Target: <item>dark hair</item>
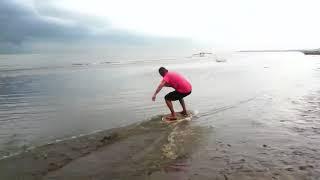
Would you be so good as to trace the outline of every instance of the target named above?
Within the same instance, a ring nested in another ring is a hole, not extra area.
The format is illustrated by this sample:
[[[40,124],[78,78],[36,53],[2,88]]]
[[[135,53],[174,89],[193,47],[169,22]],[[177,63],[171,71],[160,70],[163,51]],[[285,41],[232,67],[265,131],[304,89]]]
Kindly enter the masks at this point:
[[[160,67],[158,71],[160,72],[158,73],[162,76],[166,76],[165,75],[168,71],[166,68],[162,67]]]

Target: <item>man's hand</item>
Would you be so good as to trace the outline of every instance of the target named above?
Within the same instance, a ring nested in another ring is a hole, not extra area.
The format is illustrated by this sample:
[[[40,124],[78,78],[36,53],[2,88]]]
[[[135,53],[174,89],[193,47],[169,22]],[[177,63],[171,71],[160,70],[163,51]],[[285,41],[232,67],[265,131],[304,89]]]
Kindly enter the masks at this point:
[[[156,96],[165,85],[166,83],[166,81],[162,80],[160,84],[158,86],[153,96],[152,97],[152,101],[155,101],[156,97]]]

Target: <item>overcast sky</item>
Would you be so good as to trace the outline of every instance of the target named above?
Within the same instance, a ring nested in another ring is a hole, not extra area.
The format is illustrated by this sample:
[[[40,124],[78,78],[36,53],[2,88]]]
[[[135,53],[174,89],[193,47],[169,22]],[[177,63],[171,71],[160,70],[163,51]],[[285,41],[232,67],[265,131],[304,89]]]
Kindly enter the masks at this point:
[[[153,47],[157,48],[168,47],[194,47],[208,49],[281,49],[312,48],[320,48],[320,26],[318,22],[320,15],[320,1],[314,0],[196,0],[163,0],[159,1],[145,0],[22,0],[0,0],[0,52],[36,52],[56,50],[65,50],[75,51],[83,49],[126,48]]]

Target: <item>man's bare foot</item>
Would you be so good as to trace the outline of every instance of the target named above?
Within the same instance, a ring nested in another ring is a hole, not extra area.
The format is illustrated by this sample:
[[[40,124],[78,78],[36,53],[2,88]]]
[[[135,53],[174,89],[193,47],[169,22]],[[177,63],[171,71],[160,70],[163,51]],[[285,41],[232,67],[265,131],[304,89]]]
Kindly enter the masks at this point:
[[[185,111],[181,111],[180,114],[182,114],[184,116],[188,116],[188,113]]]
[[[172,121],[176,120],[178,119],[174,116],[169,116],[165,118],[167,119],[165,120]]]

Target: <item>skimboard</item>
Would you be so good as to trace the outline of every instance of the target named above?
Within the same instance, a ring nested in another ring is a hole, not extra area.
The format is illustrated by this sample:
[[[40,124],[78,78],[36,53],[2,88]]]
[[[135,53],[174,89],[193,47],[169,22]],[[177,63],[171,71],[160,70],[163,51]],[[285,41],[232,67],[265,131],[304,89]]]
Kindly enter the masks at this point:
[[[166,114],[162,116],[162,121],[163,121],[167,123],[172,123],[184,121],[190,121],[192,119],[193,115],[193,113],[189,111],[187,111],[188,116],[187,114],[186,116],[180,113],[176,113],[176,118],[178,119],[174,120],[169,120],[165,118],[172,115],[170,114]]]

